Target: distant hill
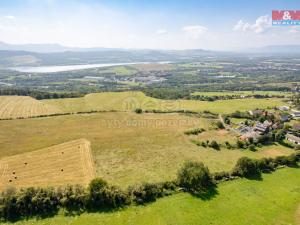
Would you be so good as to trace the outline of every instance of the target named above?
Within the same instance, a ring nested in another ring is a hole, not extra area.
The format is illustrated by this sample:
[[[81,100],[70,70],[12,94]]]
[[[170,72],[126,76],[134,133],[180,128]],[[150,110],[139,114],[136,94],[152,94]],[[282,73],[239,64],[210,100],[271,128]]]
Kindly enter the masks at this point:
[[[142,62],[151,62],[170,61],[174,62],[179,61],[183,61],[197,59],[205,57],[215,57],[221,53],[199,49],[191,50],[175,50],[171,51],[163,50],[139,49],[120,49],[98,48],[92,48],[88,49],[80,48],[69,48],[55,44],[47,44],[43,45],[39,44],[35,45],[13,45],[2,43],[0,45],[0,66],[4,67],[21,66],[31,66],[54,65],[68,65],[85,64],[108,63],[119,63]]]
[[[266,46],[258,48],[254,48],[246,50],[244,51],[247,51],[257,53],[286,53],[291,53],[291,54],[295,53],[300,54],[300,45],[268,45],[270,46]]]
[[[63,65],[91,64],[102,63],[120,63],[143,62],[155,62],[166,61],[177,62],[202,60],[208,58],[215,58],[221,60],[228,57],[242,57],[269,56],[281,54],[285,56],[292,56],[300,54],[300,45],[288,45],[268,46],[257,48],[248,49],[241,52],[228,52],[212,51],[200,49],[176,50],[162,50],[140,49],[123,49],[101,48],[77,48],[67,47],[57,44],[30,44],[16,45],[0,42],[0,66],[4,67],[21,66],[40,66]]]

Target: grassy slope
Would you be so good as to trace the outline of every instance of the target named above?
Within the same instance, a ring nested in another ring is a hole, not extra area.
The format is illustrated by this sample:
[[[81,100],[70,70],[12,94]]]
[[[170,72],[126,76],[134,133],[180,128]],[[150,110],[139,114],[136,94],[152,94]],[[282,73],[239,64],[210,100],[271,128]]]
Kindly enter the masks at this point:
[[[61,113],[61,111],[55,107],[46,104],[42,102],[27,96],[0,96],[0,119],[14,118],[23,117],[29,117],[43,115],[48,115],[52,114]]]
[[[122,185],[127,185],[142,181],[157,181],[168,180],[174,178],[178,169],[186,159],[190,159],[202,161],[214,171],[227,170],[231,169],[238,158],[245,155],[251,157],[273,156],[280,154],[289,154],[293,151],[281,146],[273,146],[265,147],[258,152],[231,150],[216,151],[211,149],[206,149],[197,146],[190,142],[191,137],[184,135],[183,132],[194,127],[203,127],[208,131],[202,134],[196,139],[204,139],[213,137],[218,141],[222,141],[227,138],[235,139],[227,133],[222,131],[209,130],[210,122],[206,119],[201,119],[193,117],[182,116],[177,114],[143,114],[139,115],[134,113],[99,113],[93,114],[62,116],[21,120],[0,121],[0,157],[18,154],[23,152],[36,150],[80,138],[85,138],[90,141],[96,165],[97,175],[102,177],[111,182]]]
[[[89,94],[82,98],[47,100],[43,100],[43,102],[56,106],[65,112],[91,111],[92,110],[112,110],[131,111],[137,108],[164,110],[178,110],[182,109],[186,110],[199,111],[209,110],[215,113],[231,113],[237,110],[244,111],[259,108],[264,108],[278,106],[285,104],[282,100],[273,98],[271,99],[245,99],[223,100],[212,102],[188,100],[169,100],[171,101],[157,99],[146,96],[140,92],[104,92],[106,93]]]
[[[77,225],[103,224],[108,225],[129,225],[133,224],[154,225],[195,225],[199,224],[230,225],[260,225],[264,224],[273,225],[293,225],[297,224],[296,212],[300,201],[300,169],[293,169],[289,168],[280,170],[272,174],[264,175],[263,181],[249,180],[245,179],[227,182],[219,185],[218,194],[209,200],[202,200],[187,194],[179,194],[161,199],[154,203],[146,206],[132,207],[120,211],[109,213],[95,213],[72,217],[65,217],[60,215],[55,217],[42,220],[35,220],[21,221],[16,224],[21,225],[27,225],[31,224],[48,225],[53,224],[60,225],[64,224]]]

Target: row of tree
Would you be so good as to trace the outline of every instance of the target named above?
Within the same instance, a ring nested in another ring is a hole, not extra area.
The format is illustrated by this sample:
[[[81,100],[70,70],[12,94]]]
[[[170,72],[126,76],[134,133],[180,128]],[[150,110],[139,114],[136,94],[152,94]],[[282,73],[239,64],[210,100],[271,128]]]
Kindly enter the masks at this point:
[[[72,98],[81,97],[85,95],[83,93],[67,92],[47,92],[39,91],[28,89],[12,89],[8,88],[10,89],[0,89],[0,95],[12,95],[25,96],[29,96],[39,100],[44,99],[49,99],[68,98]]]
[[[280,166],[295,166],[300,160],[300,152],[287,156],[279,156],[274,159],[270,158],[265,158],[257,160],[251,159],[246,157],[240,158],[231,172],[220,172],[211,174],[208,168],[201,162],[187,161],[179,171],[176,181],[159,183],[147,183],[130,187],[124,191],[118,187],[109,185],[107,182],[99,178],[92,180],[87,188],[78,185],[55,189],[53,188],[33,188],[33,187],[22,189],[18,191],[12,188],[8,188],[1,194],[0,201],[0,215],[3,220],[10,220],[35,216],[45,216],[54,215],[61,209],[70,214],[86,211],[104,211],[120,208],[132,204],[143,204],[154,201],[158,198],[174,193],[176,191],[183,190],[195,194],[209,193],[216,188],[216,184],[220,181],[238,177],[250,177],[259,175],[263,172],[269,172],[273,171]]]

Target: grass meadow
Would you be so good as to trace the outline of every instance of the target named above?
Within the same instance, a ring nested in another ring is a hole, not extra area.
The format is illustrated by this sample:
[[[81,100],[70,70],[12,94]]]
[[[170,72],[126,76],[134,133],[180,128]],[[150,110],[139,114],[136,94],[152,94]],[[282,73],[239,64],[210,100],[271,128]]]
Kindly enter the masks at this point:
[[[254,158],[291,154],[292,150],[279,145],[266,146],[255,152],[244,150],[232,150],[222,149],[218,151],[208,148],[199,147],[192,143],[191,139],[203,140],[214,139],[220,142],[227,140],[234,142],[236,138],[226,131],[218,131],[211,128],[212,120],[175,114],[139,114],[128,112],[109,112],[105,113],[81,114],[20,120],[0,121],[0,157],[11,156],[44,148],[77,139],[84,138],[91,142],[91,147],[97,175],[114,184],[125,186],[145,181],[154,182],[169,180],[174,178],[178,170],[185,160],[193,160],[202,161],[213,171],[230,170],[241,156],[248,156]],[[203,128],[207,131],[193,137],[185,135],[185,131],[193,128]]]
[[[112,110],[125,111],[132,111],[137,108],[147,109],[149,110],[153,109],[165,111],[178,110],[188,110],[200,112],[207,110],[216,113],[221,113],[225,114],[234,112],[238,110],[245,111],[260,108],[265,108],[286,105],[281,99],[276,98],[264,99],[244,99],[222,100],[213,102],[190,100],[163,100],[149,97],[141,92],[107,92],[101,93],[89,94],[81,98],[43,100],[45,104],[54,106],[64,112],[74,112],[98,110],[108,111]]]

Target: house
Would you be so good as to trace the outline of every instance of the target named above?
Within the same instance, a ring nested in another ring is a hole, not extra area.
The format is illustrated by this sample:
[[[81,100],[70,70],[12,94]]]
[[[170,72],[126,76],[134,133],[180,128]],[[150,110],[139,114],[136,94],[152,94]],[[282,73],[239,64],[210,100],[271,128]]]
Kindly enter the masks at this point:
[[[256,123],[256,124],[253,129],[255,131],[259,133],[260,134],[264,134],[268,132],[269,130],[269,125],[270,127],[268,120],[266,123],[266,121],[263,123],[259,123],[261,122]]]
[[[287,140],[297,145],[300,145],[300,138],[291,134],[287,134],[286,137]]]
[[[300,132],[300,124],[294,124],[292,128],[295,132],[296,131]]]
[[[257,140],[259,138],[260,134],[257,132],[252,130],[242,135],[241,138],[243,140],[248,140],[249,138],[253,138],[253,140]]]
[[[280,106],[278,109],[282,111],[288,111],[289,109],[289,107],[287,106]]]
[[[255,117],[256,117],[263,114],[263,110],[256,109],[258,110],[250,110],[249,113],[251,115]]]
[[[294,119],[300,119],[300,112],[295,110],[292,110],[292,114],[291,114]]]
[[[243,135],[247,133],[252,131],[252,127],[244,125],[242,126],[237,129],[240,134]]]
[[[278,129],[282,129],[283,128],[283,124],[281,123],[276,123],[272,125],[272,129],[274,130]]]
[[[289,121],[290,120],[290,116],[286,114],[281,114],[280,117],[280,121],[285,122]]]

